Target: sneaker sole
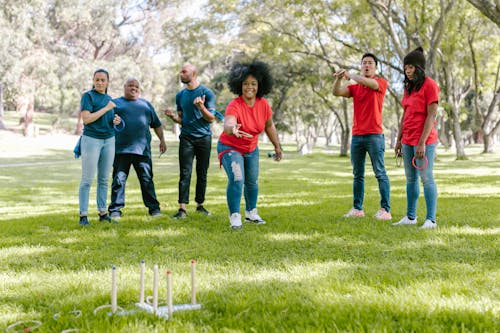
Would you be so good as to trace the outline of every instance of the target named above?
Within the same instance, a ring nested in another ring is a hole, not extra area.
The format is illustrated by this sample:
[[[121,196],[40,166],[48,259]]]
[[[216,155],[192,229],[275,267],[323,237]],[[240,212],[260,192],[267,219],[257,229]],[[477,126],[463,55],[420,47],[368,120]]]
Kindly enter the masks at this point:
[[[252,220],[251,220],[247,218],[246,217],[244,221],[247,223],[258,224],[266,224],[266,221]]]
[[[403,223],[398,222],[391,224],[394,226],[409,225],[416,225],[417,223],[418,222],[410,223]]]

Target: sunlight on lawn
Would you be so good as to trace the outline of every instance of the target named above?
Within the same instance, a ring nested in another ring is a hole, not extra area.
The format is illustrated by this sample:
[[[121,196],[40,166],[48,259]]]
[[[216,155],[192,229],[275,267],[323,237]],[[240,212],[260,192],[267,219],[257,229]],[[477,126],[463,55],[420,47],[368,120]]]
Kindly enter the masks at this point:
[[[483,185],[479,186],[475,184],[466,184],[462,183],[455,185],[445,185],[441,191],[444,195],[445,192],[448,196],[455,196],[460,197],[464,195],[491,196],[496,196],[499,191],[499,187],[492,187]]]
[[[274,233],[276,234],[271,234],[267,235],[267,239],[274,241],[300,241],[311,240],[317,238],[318,235],[295,234],[285,233]]]
[[[164,229],[166,230],[158,229],[152,229],[150,230],[138,230],[130,232],[126,235],[136,237],[142,237],[146,236],[151,237],[158,237],[156,238],[165,237],[177,237],[184,236],[188,235],[186,230],[172,229]]]
[[[500,235],[500,228],[492,228],[486,229],[476,228],[468,226],[458,227],[453,227],[453,226],[441,231],[441,233],[445,233],[455,235]]]
[[[461,175],[482,176],[491,176],[496,174],[500,174],[500,169],[484,168],[479,167],[476,167],[467,169],[463,168],[453,168],[453,174],[456,175]],[[434,174],[440,176],[449,176],[449,170],[434,170]]]
[[[0,251],[0,259],[4,260],[11,259],[12,257],[32,255],[40,255],[52,250],[52,248],[50,247],[34,246],[25,246],[19,247],[13,246],[15,247],[9,247],[1,248]]]

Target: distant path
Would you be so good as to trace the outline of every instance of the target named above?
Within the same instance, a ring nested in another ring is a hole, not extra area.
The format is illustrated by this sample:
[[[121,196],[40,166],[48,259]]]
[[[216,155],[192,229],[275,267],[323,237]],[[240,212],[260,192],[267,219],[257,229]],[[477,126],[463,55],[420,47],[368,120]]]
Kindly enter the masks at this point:
[[[70,163],[72,161],[48,161],[44,162],[32,162],[14,163],[4,164],[0,164],[0,168],[19,167],[33,166],[48,165],[54,165]]]

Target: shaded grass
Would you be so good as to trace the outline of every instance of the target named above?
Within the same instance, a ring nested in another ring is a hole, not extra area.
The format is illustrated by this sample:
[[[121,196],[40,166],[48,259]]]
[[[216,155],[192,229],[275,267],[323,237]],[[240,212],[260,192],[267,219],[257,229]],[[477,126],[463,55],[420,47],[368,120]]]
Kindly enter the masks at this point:
[[[366,171],[365,219],[348,220],[341,217],[351,207],[351,167],[348,159],[322,153],[306,156],[290,153],[278,164],[267,158],[266,145],[261,150],[259,212],[269,223],[263,226],[245,225],[241,232],[229,230],[225,197],[226,175],[219,168],[214,154],[210,169],[206,206],[215,215],[207,217],[194,214],[194,205],[190,205],[187,219],[178,221],[171,218],[177,208],[177,143],[170,143],[167,156],[154,160],[156,187],[165,217],[151,219],[143,205],[134,171],[127,184],[127,205],[120,225],[101,224],[91,215],[91,227],[83,229],[78,226],[78,190],[80,163],[73,160],[70,152],[58,152],[58,156],[68,155],[67,163],[39,166],[5,167],[0,169],[0,223],[2,234],[0,249],[1,292],[0,297],[0,327],[21,320],[37,319],[43,322],[40,332],[57,332],[71,327],[90,332],[434,332],[498,332],[500,323],[499,218],[499,156],[471,154],[469,161],[453,161],[452,155],[442,151],[436,164],[436,176],[440,195],[438,205],[438,229],[424,231],[414,227],[394,228],[371,217],[378,208],[378,186],[370,170]],[[174,303],[189,303],[189,262],[192,258],[198,261],[198,300],[202,305],[201,311],[178,313],[168,322],[145,313],[122,317],[91,313],[97,306],[109,303],[111,266],[116,265],[118,272],[119,305],[132,310],[139,294],[139,262],[145,260],[148,267],[147,293],[152,294],[152,264],[158,264],[161,271],[173,271]],[[398,220],[405,212],[404,171],[387,155],[387,167],[390,178],[393,217]],[[418,207],[418,217],[426,214],[422,197]],[[82,310],[82,317],[76,318],[70,312],[76,309]],[[90,209],[95,207],[92,191]]]

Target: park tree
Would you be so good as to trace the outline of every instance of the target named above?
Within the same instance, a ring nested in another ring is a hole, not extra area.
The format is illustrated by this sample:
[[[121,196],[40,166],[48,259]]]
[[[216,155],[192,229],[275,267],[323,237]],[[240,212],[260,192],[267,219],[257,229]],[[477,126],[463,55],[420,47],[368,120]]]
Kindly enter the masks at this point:
[[[493,22],[499,27],[500,27],[500,2],[497,0],[469,0],[467,1],[482,13],[482,14]]]

